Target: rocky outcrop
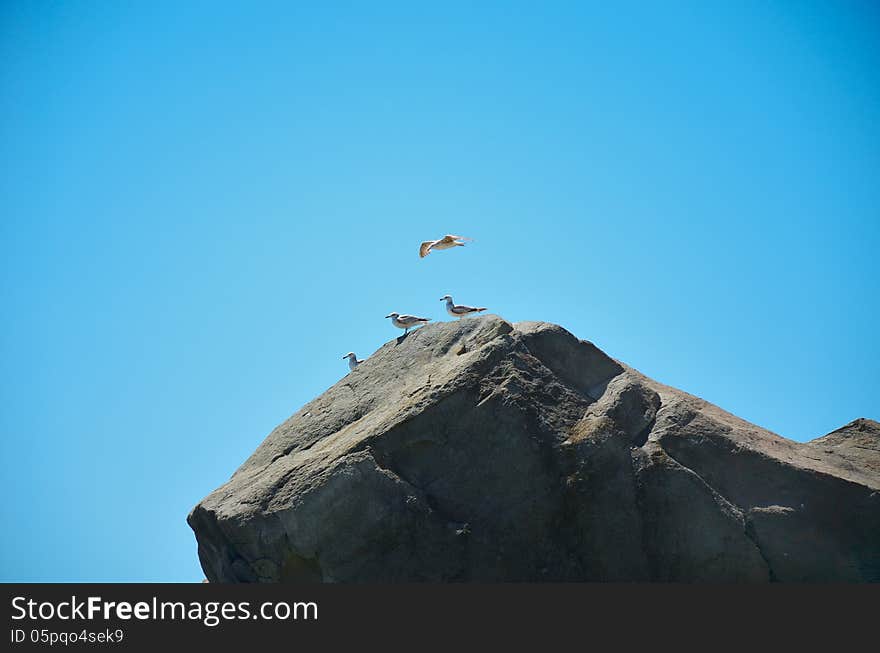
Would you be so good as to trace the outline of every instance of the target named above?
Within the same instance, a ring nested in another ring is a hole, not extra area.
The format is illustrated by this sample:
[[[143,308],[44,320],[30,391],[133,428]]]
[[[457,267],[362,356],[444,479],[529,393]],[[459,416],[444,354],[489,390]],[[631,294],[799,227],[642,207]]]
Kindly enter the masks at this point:
[[[793,442],[746,422],[702,400],[653,381],[554,324],[508,322],[492,316],[428,325],[388,344],[273,431],[226,484],[207,496],[189,515],[204,573],[211,582],[594,581],[880,581],[880,424],[863,418],[810,443]]]

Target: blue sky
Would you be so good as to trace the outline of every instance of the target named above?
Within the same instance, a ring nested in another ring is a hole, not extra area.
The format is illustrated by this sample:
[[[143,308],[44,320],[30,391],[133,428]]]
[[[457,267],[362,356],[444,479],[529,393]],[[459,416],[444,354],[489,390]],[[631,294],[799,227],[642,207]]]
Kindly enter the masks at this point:
[[[202,575],[185,515],[198,500],[224,482],[276,424],[345,375],[344,352],[366,356],[398,334],[383,316],[393,310],[446,319],[439,297],[488,306],[506,319],[555,321],[658,380],[693,393],[796,441],[815,438],[859,416],[880,418],[878,392],[880,292],[880,10],[872,2],[434,3],[59,2],[20,2],[0,6],[0,325],[3,542],[0,546],[0,581],[200,581]],[[417,259],[419,241],[457,232],[476,239],[466,248]]]

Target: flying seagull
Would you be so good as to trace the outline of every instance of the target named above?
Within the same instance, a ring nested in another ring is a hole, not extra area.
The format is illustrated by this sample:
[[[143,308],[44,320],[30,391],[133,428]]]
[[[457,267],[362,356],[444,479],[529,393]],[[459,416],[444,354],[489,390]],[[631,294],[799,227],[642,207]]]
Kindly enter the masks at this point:
[[[442,301],[446,300],[446,308],[447,312],[450,316],[460,318],[468,314],[481,312],[487,310],[485,307],[472,307],[464,305],[458,305],[454,304],[453,298],[447,294],[439,300]]]
[[[359,360],[354,352],[350,352],[341,358],[345,359],[347,358],[349,362],[349,366],[350,370],[354,370],[358,365],[364,362],[363,360]]]
[[[419,249],[419,256],[423,258],[429,254],[431,250],[442,250],[465,245],[463,241],[472,239],[465,237],[453,235],[446,235],[443,238],[436,240],[422,242]]]
[[[396,327],[405,329],[405,336],[408,331],[408,329],[423,323],[427,323],[431,319],[407,315],[401,315],[395,311],[384,317],[392,319],[392,324]]]

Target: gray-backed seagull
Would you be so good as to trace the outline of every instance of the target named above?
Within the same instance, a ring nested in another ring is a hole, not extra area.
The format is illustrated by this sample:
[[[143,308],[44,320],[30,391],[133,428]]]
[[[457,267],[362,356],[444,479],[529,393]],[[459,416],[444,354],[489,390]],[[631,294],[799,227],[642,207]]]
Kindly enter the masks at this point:
[[[359,360],[354,352],[350,352],[341,358],[349,360],[349,366],[350,370],[354,370],[358,365],[364,362],[363,360]]]
[[[450,316],[460,318],[469,314],[481,312],[487,310],[485,307],[472,307],[464,305],[456,305],[451,296],[447,294],[439,300],[446,301],[446,311]]]
[[[391,318],[392,324],[396,327],[405,329],[405,336],[408,331],[408,329],[421,324],[429,322],[430,318],[425,318],[408,315],[402,315],[396,312],[393,312],[384,317]]]
[[[431,250],[441,250],[466,245],[461,241],[473,240],[469,238],[455,235],[445,235],[442,239],[422,242],[419,249],[419,256],[423,258],[429,254]]]

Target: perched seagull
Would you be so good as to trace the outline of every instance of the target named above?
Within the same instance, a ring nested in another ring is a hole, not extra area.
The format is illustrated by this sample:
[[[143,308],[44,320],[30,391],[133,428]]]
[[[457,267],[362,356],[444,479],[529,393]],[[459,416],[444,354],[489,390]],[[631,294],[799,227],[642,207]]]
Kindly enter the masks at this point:
[[[447,312],[450,316],[460,318],[468,314],[481,312],[487,310],[485,307],[472,307],[464,305],[458,305],[454,304],[453,298],[447,294],[439,300],[442,301],[446,300],[446,308]]]
[[[354,370],[358,365],[364,362],[363,360],[359,360],[354,352],[350,352],[341,358],[345,359],[347,358],[349,362],[349,366],[350,370]]]
[[[407,315],[401,315],[395,311],[384,317],[392,319],[392,324],[396,327],[405,329],[405,336],[408,331],[408,329],[423,323],[427,323],[431,319]]]
[[[429,254],[432,249],[440,250],[452,248],[458,246],[463,246],[465,245],[464,241],[473,239],[465,237],[453,235],[447,235],[442,238],[437,240],[422,242],[419,249],[419,256],[423,258]]]

